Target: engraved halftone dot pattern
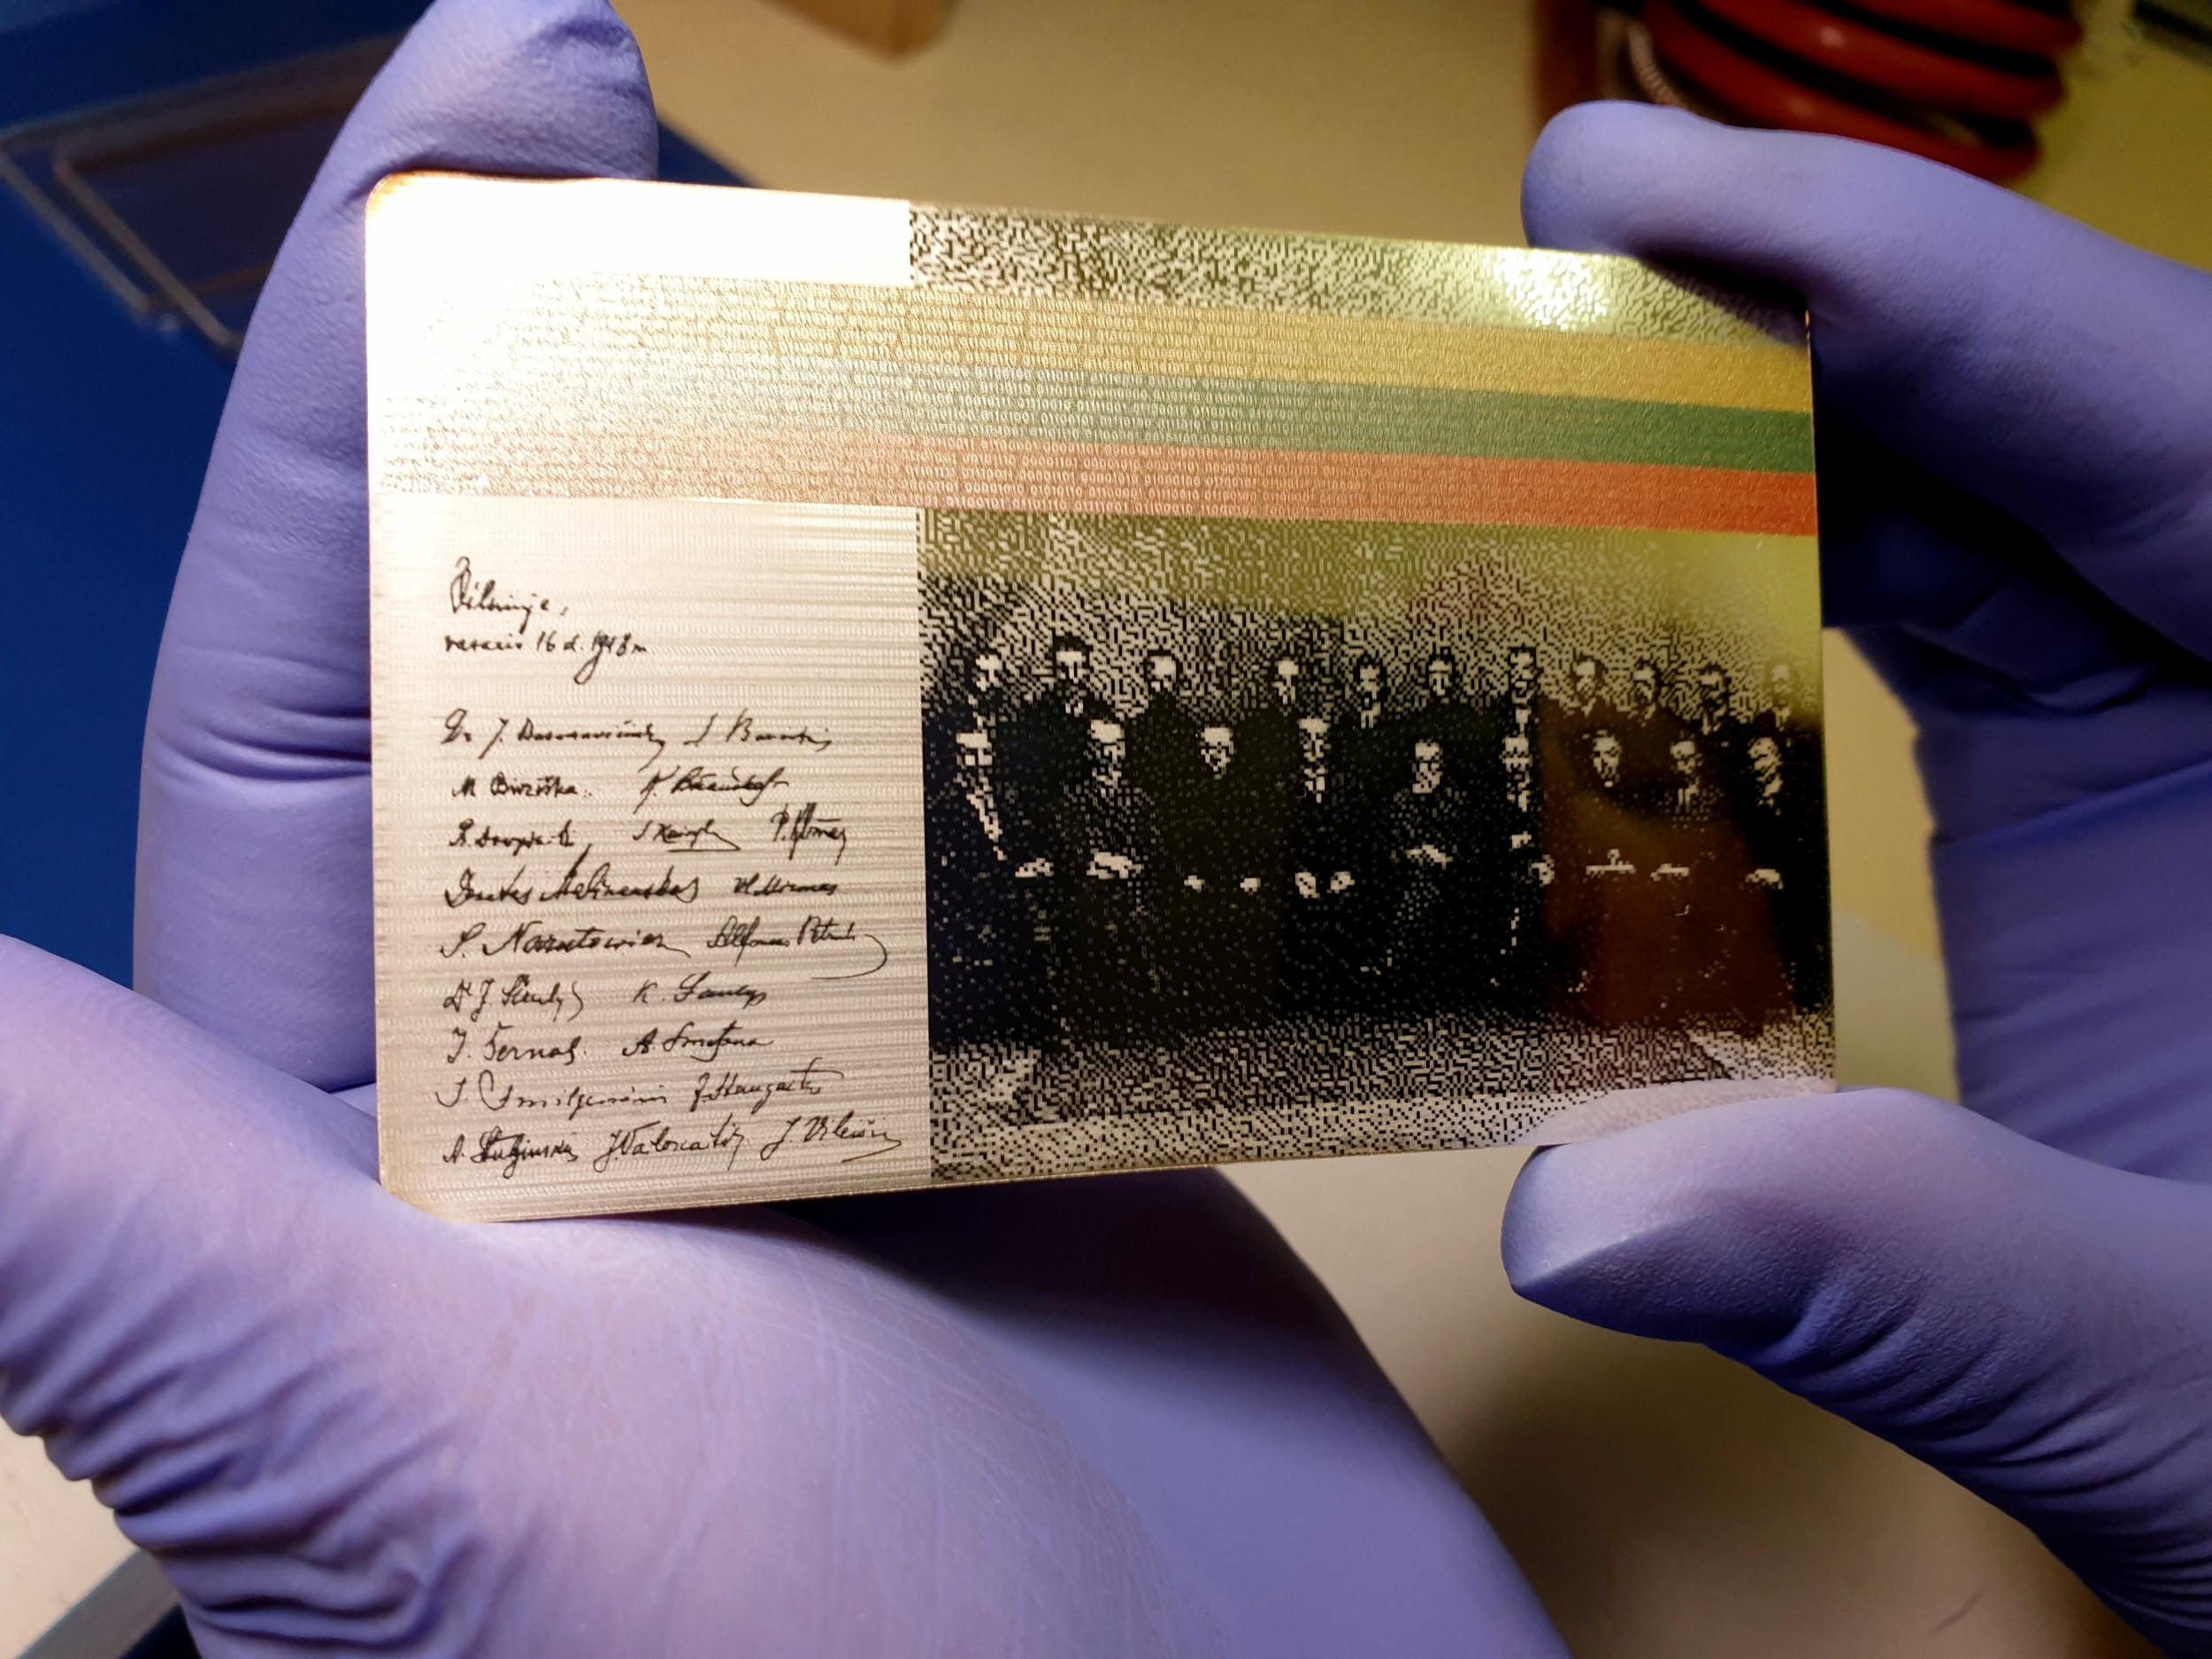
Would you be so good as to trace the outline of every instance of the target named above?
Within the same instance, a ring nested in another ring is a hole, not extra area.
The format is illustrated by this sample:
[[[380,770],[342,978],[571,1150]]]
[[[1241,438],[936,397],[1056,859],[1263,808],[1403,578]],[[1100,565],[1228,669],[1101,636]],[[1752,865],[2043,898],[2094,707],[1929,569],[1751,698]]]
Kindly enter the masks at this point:
[[[1731,676],[1740,719],[1763,713],[1770,667],[1789,667],[1809,727],[1801,762],[1818,765],[1817,568],[1809,540],[1462,526],[1284,522],[929,511],[921,519],[925,733],[957,719],[976,654],[999,654],[1012,710],[1049,696],[1055,644],[1072,635],[1088,649],[1088,687],[1125,726],[1147,705],[1146,663],[1163,650],[1177,659],[1179,695],[1196,723],[1229,725],[1246,742],[1265,709],[1272,664],[1287,655],[1303,668],[1300,710],[1344,719],[1356,662],[1378,659],[1402,712],[1437,648],[1452,651],[1471,709],[1504,697],[1508,647],[1536,650],[1542,697],[1563,698],[1571,659],[1588,653],[1605,664],[1607,699],[1624,699],[1632,663],[1655,662],[1674,716],[1692,714],[1695,671],[1715,663]],[[937,1045],[931,1055],[932,1152],[941,1181],[1064,1175],[1099,1169],[1514,1142],[1561,1137],[1683,1106],[1815,1088],[1832,1071],[1832,1028],[1826,1009],[1747,1010],[1746,1030],[1731,1030],[1729,1010],[1706,1010],[1700,1019],[1602,1025],[1560,1011],[1514,1010],[1510,991],[1431,1012],[1275,1008],[1219,1027],[1095,1039],[1057,1033]],[[1170,984],[1188,977],[1156,918],[1146,972]],[[1825,886],[1824,849],[1797,877]]]
[[[380,474],[395,493],[521,496],[687,497],[1076,513],[1520,524],[1810,535],[1816,495],[1810,473],[1740,472],[1701,467],[1496,457],[1429,457],[1302,450],[1252,450],[795,429],[684,429],[668,425],[569,426],[546,423],[450,431],[432,426],[412,431],[386,460]]]
[[[1621,257],[1405,241],[1391,241],[917,206],[912,214],[911,265],[915,280],[925,285],[1000,294],[1066,295],[1186,305],[1232,307],[1723,343],[1765,350],[1803,346],[1803,313]]]
[[[721,363],[754,354],[770,339],[786,359],[893,363],[1546,394],[1806,413],[1811,393],[1801,352],[1707,339],[1576,334],[1389,317],[1171,304],[1073,292],[1003,293],[970,288],[774,282],[664,273],[590,273],[531,280],[510,301],[517,322],[484,348],[511,351],[518,366],[531,366],[533,349],[552,342],[573,348],[579,326],[590,319],[621,319],[631,353],[619,385],[635,389],[644,375],[688,373],[693,389],[711,391]],[[457,319],[465,300],[454,296],[429,309],[434,328]]]
[[[1572,1032],[1554,1022],[1509,1021],[1479,1029],[1451,1020],[1356,1021],[1348,1025],[1293,1018],[1269,1031],[1222,1033],[1211,1044],[1148,1049],[1125,1048],[1056,1056],[982,1044],[931,1055],[933,1167],[938,1181],[981,1181],[1267,1159],[1553,1143],[1694,1107],[1808,1091],[1833,1071],[1832,1030],[1824,1017],[1806,1014],[1743,1042],[1717,1030],[1686,1033],[1641,1027]]]
[[[1560,695],[1571,657],[1589,651],[1609,667],[1617,694],[1635,659],[1651,658],[1676,693],[1696,665],[1718,661],[1744,697],[1757,695],[1773,662],[1788,663],[1809,718],[1818,719],[1820,672],[1817,556],[1811,540],[1487,526],[1265,521],[940,511],[921,518],[925,706],[941,700],[960,651],[995,642],[1005,651],[1009,679],[1034,687],[1050,666],[1050,637],[1064,629],[1087,634],[1094,649],[1094,679],[1125,710],[1141,699],[1143,654],[1163,645],[1182,660],[1186,693],[1225,715],[1256,699],[1277,653],[1312,654],[1315,682],[1341,696],[1353,660],[1364,652],[1382,657],[1394,687],[1411,687],[1432,643],[1454,643],[1469,693],[1502,696],[1507,645],[1535,647],[1548,694]]]
[[[1802,412],[1537,390],[1389,385],[1329,379],[1265,379],[1220,373],[1179,374],[1124,369],[757,354],[753,354],[664,355],[648,401],[681,405],[692,422],[710,427],[907,434],[1056,443],[1559,460],[1804,473],[1812,468],[1810,433]],[[511,384],[475,391],[487,403],[527,394],[541,421],[556,428],[607,421],[633,389],[610,380],[610,365],[547,350]]]
[[[1809,534],[1813,527],[1809,362],[1798,322],[1626,259],[914,208],[909,215],[910,286],[784,281],[620,268],[526,278],[492,299],[471,287],[423,296],[414,322],[427,337],[400,374],[379,376],[379,488],[479,495],[687,495],[1010,511],[1487,522]]]
[[[1521,803],[1510,859],[1493,842],[1512,768],[1472,777],[1465,756],[1497,757],[1506,645],[1533,647],[1551,699],[1572,655],[1603,657],[1615,700],[1635,658],[1658,662],[1677,721],[1691,712],[1690,672],[1709,659],[1734,675],[1739,754],[1773,662],[1788,663],[1804,699],[1791,764],[1818,772],[1815,503],[1803,319],[1622,259],[1002,214],[627,184],[440,180],[416,181],[372,220],[372,465],[380,508],[411,498],[449,511],[758,514],[810,523],[909,511],[919,580],[915,658],[875,655],[885,729],[922,719],[924,822],[904,809],[893,833],[925,854],[927,953],[903,951],[928,1012],[873,1025],[867,1041],[910,1060],[918,1179],[963,1179],[1578,1134],[1712,1100],[1827,1087],[1824,959],[1778,983],[1777,921],[1739,880],[1749,832],[1722,809],[1671,821],[1655,787],[1613,812],[1586,857],[1605,860],[1617,829],[1641,871],[1678,855],[1721,872],[1628,930],[1651,948],[1598,1002],[1548,964],[1554,903],[1529,884],[1555,826]],[[1025,860],[1105,826],[1174,877],[1190,803],[1146,723],[1143,654],[1163,644],[1179,658],[1192,711],[1294,772],[1304,740],[1287,719],[1252,724],[1276,656],[1304,665],[1302,711],[1341,712],[1353,659],[1377,656],[1402,715],[1434,645],[1455,651],[1463,680],[1447,784],[1470,794],[1440,833],[1468,858],[1447,891],[1376,840],[1414,792],[1376,761],[1360,825],[1302,876],[1371,860],[1326,927],[1198,928],[1099,902],[1117,872],[1062,887],[1039,928],[992,920],[989,880],[941,879],[962,652],[987,643],[1002,654],[1013,712],[1038,705],[1060,633],[1088,640],[1092,685],[1061,688],[1063,778],[1093,778],[1125,750],[1126,800],[1042,787],[1012,719],[1000,728],[1009,799],[967,808],[968,854]],[[931,1054],[927,1032],[993,950],[992,972],[1051,1006],[1053,1030],[962,1027]],[[810,625],[750,640],[778,662],[716,677],[701,696],[757,698],[746,674],[803,688],[834,663],[839,631]],[[595,1191],[594,1209],[764,1191],[702,1171]],[[1791,891],[1824,902],[1816,818],[1789,831]],[[716,576],[784,584],[806,573],[796,541]],[[658,588],[619,540],[585,552],[580,568]],[[1231,955],[1194,975],[1177,955],[1226,944]]]

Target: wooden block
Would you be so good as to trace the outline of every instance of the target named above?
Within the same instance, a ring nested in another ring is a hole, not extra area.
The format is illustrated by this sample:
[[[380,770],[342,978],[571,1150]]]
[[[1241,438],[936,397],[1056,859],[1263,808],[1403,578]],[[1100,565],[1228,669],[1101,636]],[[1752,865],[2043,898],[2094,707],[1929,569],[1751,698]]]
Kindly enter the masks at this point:
[[[787,6],[862,44],[889,56],[904,56],[931,42],[943,30],[949,0],[782,0]]]

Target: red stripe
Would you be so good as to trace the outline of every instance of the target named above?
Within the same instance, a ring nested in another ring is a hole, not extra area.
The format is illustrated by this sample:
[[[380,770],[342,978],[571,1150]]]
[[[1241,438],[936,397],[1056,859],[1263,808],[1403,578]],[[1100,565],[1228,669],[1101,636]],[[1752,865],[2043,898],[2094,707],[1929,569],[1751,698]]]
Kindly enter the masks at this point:
[[[472,478],[474,493],[501,495],[675,495],[963,510],[1140,516],[1491,524],[1811,536],[1817,526],[1812,475],[1615,463],[1071,443],[842,433],[721,430],[611,433],[542,429],[506,436],[495,453],[438,456],[435,472]],[[444,489],[442,481],[411,477],[410,457],[394,455],[382,470],[381,488]]]

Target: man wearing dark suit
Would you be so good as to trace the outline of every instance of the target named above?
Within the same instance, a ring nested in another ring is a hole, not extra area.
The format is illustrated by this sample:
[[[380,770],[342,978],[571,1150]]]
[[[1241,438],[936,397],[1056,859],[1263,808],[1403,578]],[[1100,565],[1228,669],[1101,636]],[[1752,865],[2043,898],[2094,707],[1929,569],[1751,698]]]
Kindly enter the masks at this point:
[[[927,862],[926,889],[932,1046],[941,1050],[992,1037],[1020,1041],[1034,1035],[1040,1010],[1034,911],[1020,881],[994,779],[995,756],[987,732],[963,732],[952,740],[956,757],[955,774],[932,795],[925,818]]]
[[[1049,855],[1050,823],[1059,798],[1089,774],[1090,729],[1094,722],[1112,719],[1114,711],[1090,687],[1091,654],[1087,643],[1076,634],[1062,634],[1053,641],[1053,682],[1009,720],[1002,766],[1002,793],[1024,858]]]
[[[1767,710],[1750,724],[1747,736],[1768,735],[1775,741],[1781,768],[1793,805],[1812,816],[1825,819],[1824,756],[1821,731],[1802,707],[1793,671],[1787,662],[1778,662],[1770,666]]]
[[[1685,1023],[1752,1029],[1775,1004],[1783,971],[1768,911],[1734,808],[1711,773],[1696,733],[1686,732],[1671,748],[1675,779],[1663,803],[1664,855],[1653,874],[1665,894],[1668,916],[1665,985],[1669,1016]]]
[[[1410,748],[1401,723],[1387,709],[1388,678],[1383,664],[1372,655],[1362,655],[1353,667],[1350,705],[1333,727],[1335,763],[1349,792],[1379,826],[1394,795],[1402,788]]]
[[[1540,706],[1540,678],[1537,654],[1532,647],[1518,643],[1506,651],[1506,691],[1494,708],[1493,723],[1500,737],[1517,736],[1528,739],[1533,752],[1541,710]]]
[[[1203,727],[1197,741],[1198,764],[1182,795],[1164,809],[1164,828],[1171,863],[1172,884],[1163,884],[1162,908],[1167,916],[1160,972],[1179,1022],[1189,1030],[1249,1024],[1264,1017],[1270,1008],[1281,916],[1279,822],[1282,802],[1253,786],[1230,727]]]
[[[1563,695],[1555,699],[1538,694],[1534,700],[1535,715],[1532,723],[1534,769],[1540,796],[1547,799],[1553,786],[1573,787],[1587,776],[1592,734],[1601,727],[1614,728],[1617,715],[1605,692],[1605,664],[1587,652],[1577,656],[1570,665]]]
[[[1528,731],[1506,728],[1500,740],[1497,768],[1486,796],[1478,800],[1482,858],[1490,873],[1481,887],[1476,933],[1495,965],[1496,1002],[1503,1008],[1523,1010],[1540,1005],[1550,991],[1544,897],[1555,870],[1545,847],[1544,800],[1538,785],[1534,739]]]
[[[1694,727],[1701,739],[1709,743],[1716,736],[1732,730],[1736,723],[1732,707],[1732,684],[1725,669],[1717,663],[1708,662],[1700,668],[1695,675],[1696,707]]]
[[[1540,803],[1549,771],[1570,768],[1570,757],[1575,740],[1574,719],[1569,708],[1541,693],[1539,659],[1533,646],[1519,643],[1506,652],[1506,693],[1491,709],[1491,729],[1495,739],[1525,738],[1531,760],[1530,782]],[[1586,659],[1594,668],[1595,658]]]
[[[1825,864],[1825,820],[1822,803],[1802,769],[1818,759],[1817,747],[1792,752],[1771,731],[1759,731],[1746,745],[1750,787],[1740,814],[1751,868],[1747,880],[1766,896],[1774,941],[1794,1006],[1808,1010],[1821,1007],[1828,998],[1830,942]]]
[[[1786,746],[1791,741],[1812,734],[1811,722],[1801,708],[1793,669],[1787,661],[1771,664],[1769,672],[1769,709],[1755,722],[1761,729],[1775,735]]]
[[[1157,649],[1148,655],[1145,664],[1148,695],[1147,704],[1126,722],[1131,780],[1159,803],[1167,803],[1194,779],[1198,765],[1198,719],[1182,701],[1179,689],[1179,663],[1171,652]]]
[[[1381,875],[1387,868],[1388,821],[1394,797],[1405,788],[1412,763],[1413,741],[1404,720],[1388,709],[1388,678],[1383,664],[1372,655],[1362,655],[1353,665],[1349,707],[1331,731],[1332,768],[1342,789],[1349,816],[1348,832],[1375,866],[1379,879],[1353,907],[1367,933],[1351,945],[1361,963],[1379,966],[1388,947],[1393,906]]]
[[[1732,680],[1726,670],[1716,662],[1707,662],[1695,675],[1695,714],[1692,728],[1697,737],[1707,776],[1732,809],[1745,798],[1749,786],[1744,745],[1747,735],[1747,725],[1734,711]]]
[[[1591,735],[1597,727],[1611,726],[1616,713],[1605,692],[1605,665],[1595,657],[1586,653],[1576,657],[1571,666],[1566,694],[1556,704],[1555,720],[1562,777],[1575,777],[1587,761]]]
[[[1454,1001],[1471,967],[1479,977],[1480,964],[1468,962],[1463,898],[1469,878],[1468,811],[1463,795],[1447,782],[1441,744],[1425,737],[1411,745],[1410,782],[1394,796],[1386,817],[1384,841],[1395,887],[1381,967],[1395,1009],[1417,1010]]]
[[[1651,876],[1668,851],[1664,825],[1629,787],[1624,744],[1609,725],[1592,726],[1577,768],[1564,775],[1548,800],[1545,843],[1554,862],[1555,878],[1546,893],[1547,933],[1555,944],[1560,1007],[1599,1025],[1614,1025],[1654,1020],[1662,1012],[1669,894]]]
[[[1151,933],[1154,890],[1164,871],[1155,804],[1128,777],[1126,734],[1119,723],[1102,718],[1087,728],[1087,775],[1061,794],[1051,819],[1051,873],[1057,902],[1054,929],[1055,1000],[1060,1031],[1071,1039],[1142,1037],[1156,1027],[1160,1007]]]
[[[1623,763],[1627,787],[1632,798],[1657,811],[1673,785],[1674,764],[1671,754],[1674,741],[1687,727],[1665,704],[1659,671],[1649,659],[1639,659],[1631,669],[1629,700],[1620,712],[1617,732],[1623,744]]]
[[[1355,819],[1340,780],[1331,768],[1329,722],[1311,715],[1299,721],[1301,759],[1296,785],[1288,800],[1286,817],[1285,880],[1280,891],[1285,911],[1281,987],[1286,1006],[1314,1012],[1344,1007],[1357,989],[1356,906],[1367,896],[1356,871],[1361,861]]]
[[[1240,726],[1245,761],[1255,786],[1286,799],[1294,790],[1300,764],[1300,722],[1316,710],[1310,709],[1302,663],[1294,656],[1286,653],[1273,661],[1268,690],[1260,705],[1247,715]]]
[[[1003,656],[995,647],[986,646],[969,655],[960,690],[926,722],[925,734],[925,787],[931,795],[950,786],[959,772],[959,750],[955,741],[964,733],[979,732],[986,736],[995,753],[1004,741],[1002,728],[1007,712]]]
[[[1424,736],[1438,742],[1446,775],[1469,780],[1477,776],[1484,750],[1488,745],[1486,727],[1482,713],[1464,698],[1460,670],[1455,655],[1448,646],[1432,649],[1424,665],[1423,694],[1400,724],[1402,755],[1398,770],[1410,772],[1410,742]]]

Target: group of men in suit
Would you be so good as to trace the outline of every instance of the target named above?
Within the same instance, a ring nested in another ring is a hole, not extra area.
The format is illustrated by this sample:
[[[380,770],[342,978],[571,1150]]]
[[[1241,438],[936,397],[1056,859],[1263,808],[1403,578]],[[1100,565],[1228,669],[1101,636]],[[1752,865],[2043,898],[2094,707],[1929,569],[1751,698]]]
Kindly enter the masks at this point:
[[[1340,707],[1318,688],[1301,657],[1279,656],[1259,697],[1234,720],[1208,720],[1190,703],[1172,651],[1147,655],[1143,706],[1125,716],[1096,690],[1088,644],[1071,634],[1054,640],[1051,683],[1025,702],[1010,697],[1004,655],[987,648],[966,658],[961,690],[926,722],[932,1041],[1153,1039],[1307,1012],[1561,1011],[1606,1025],[1667,1019],[1755,1025],[1790,1007],[1816,1007],[1826,995],[1826,895],[1820,747],[1786,664],[1774,666],[1759,715],[1740,717],[1727,672],[1706,664],[1672,708],[1655,664],[1636,662],[1617,703],[1596,657],[1577,657],[1559,697],[1546,694],[1533,648],[1508,649],[1502,696],[1470,699],[1451,649],[1429,653],[1416,695],[1394,702],[1385,664],[1368,655],[1354,663]]]

